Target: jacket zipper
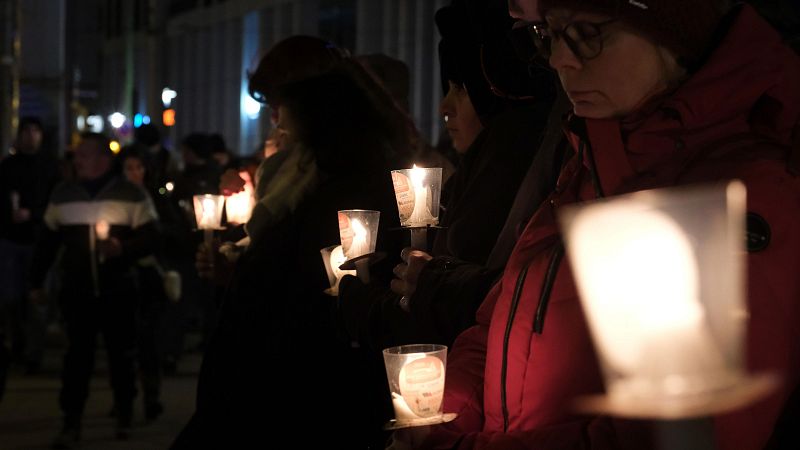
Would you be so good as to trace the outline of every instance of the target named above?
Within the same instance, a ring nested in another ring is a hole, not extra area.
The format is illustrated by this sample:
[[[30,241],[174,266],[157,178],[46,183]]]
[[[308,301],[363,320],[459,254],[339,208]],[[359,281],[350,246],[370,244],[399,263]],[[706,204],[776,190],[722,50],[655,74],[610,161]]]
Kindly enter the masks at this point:
[[[525,280],[530,266],[530,261],[520,273],[517,280],[504,335],[501,374],[501,400],[503,419],[503,430],[507,433],[509,425],[509,414],[507,402],[507,370],[509,339],[511,330]],[[564,252],[563,243],[559,242],[551,255],[534,320],[533,328],[534,332],[541,335],[543,331],[544,320],[552,289]],[[580,160],[584,155],[587,157],[591,179],[598,198],[604,197],[601,183],[595,169],[595,165],[590,147],[586,141],[581,139],[578,152]]]
[[[507,363],[509,339],[514,317],[517,309],[523,285],[529,269],[530,263],[528,263],[523,269],[518,277],[515,288],[504,336],[501,372],[501,401],[502,407],[504,432],[508,431],[509,421],[509,415],[506,396],[507,394],[506,384],[507,372]]]
[[[542,286],[539,302],[536,313],[533,327],[534,333],[542,335],[544,320],[550,296],[557,272],[564,254],[564,248],[563,243],[559,242],[554,250],[549,262],[545,280]]]
[[[601,198],[605,197],[598,175],[596,171],[596,167],[593,155],[593,150],[587,141],[581,139],[580,144],[579,153],[586,156],[591,179],[597,198]]]

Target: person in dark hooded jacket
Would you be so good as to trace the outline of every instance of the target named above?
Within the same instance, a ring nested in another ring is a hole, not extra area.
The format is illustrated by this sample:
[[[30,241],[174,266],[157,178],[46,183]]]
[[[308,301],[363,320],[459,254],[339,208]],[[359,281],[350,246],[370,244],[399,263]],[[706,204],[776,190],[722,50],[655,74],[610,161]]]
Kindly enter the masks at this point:
[[[512,24],[505,0],[457,0],[437,12],[436,19],[442,38],[439,45],[442,84],[446,95],[439,108],[460,159],[457,171],[443,188],[440,222],[429,253],[420,249],[405,249],[401,255],[405,261],[396,267],[391,292],[381,286],[365,286],[353,277],[344,277],[341,286],[340,301],[347,327],[352,336],[377,349],[407,343],[438,343],[450,345],[459,333],[473,324],[475,310],[504,265],[502,256],[489,265],[489,259],[521,182],[534,158],[556,93],[554,80],[551,73],[540,67],[530,69],[526,63],[518,59],[506,35]],[[552,176],[540,178],[538,196],[540,201],[553,185],[555,169]],[[407,264],[409,257],[418,262],[411,267]]]

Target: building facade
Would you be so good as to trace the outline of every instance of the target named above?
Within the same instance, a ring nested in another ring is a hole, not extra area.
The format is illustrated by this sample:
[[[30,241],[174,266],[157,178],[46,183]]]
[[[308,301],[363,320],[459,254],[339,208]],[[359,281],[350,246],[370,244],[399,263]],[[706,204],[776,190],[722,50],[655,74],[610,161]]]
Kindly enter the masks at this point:
[[[160,92],[167,87],[177,92],[172,104],[175,111],[175,125],[168,129],[173,144],[190,132],[220,132],[235,153],[246,155],[258,149],[269,130],[269,114],[258,110],[247,94],[247,74],[271,45],[288,36],[302,34],[321,36],[351,51],[354,55],[380,53],[402,60],[408,65],[410,73],[410,113],[423,134],[435,143],[441,132],[442,125],[437,111],[441,93],[437,48],[439,38],[433,18],[436,10],[449,0],[176,0],[170,2],[109,0],[101,5],[103,26],[101,81],[96,113],[105,117],[118,110],[131,121],[136,114],[147,116],[155,123],[160,123],[163,109]],[[124,139],[129,136],[130,125],[116,132]]]

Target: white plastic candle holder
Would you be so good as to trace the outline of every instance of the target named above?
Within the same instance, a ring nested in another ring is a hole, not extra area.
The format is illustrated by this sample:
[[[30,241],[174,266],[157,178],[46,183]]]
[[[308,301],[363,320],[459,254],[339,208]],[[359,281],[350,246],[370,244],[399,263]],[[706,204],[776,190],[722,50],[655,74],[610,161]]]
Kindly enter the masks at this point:
[[[213,237],[213,231],[221,228],[221,219],[225,201],[225,197],[220,195],[204,194],[193,196],[193,203],[196,221],[198,229],[203,230],[204,242],[211,253],[209,256],[213,259],[212,245]]]
[[[427,250],[427,228],[437,226],[439,222],[439,215],[442,180],[442,168],[420,168],[415,165],[412,169],[393,170],[391,173],[401,226],[411,230],[411,246],[416,249]]]
[[[357,275],[356,270],[341,270],[339,267],[346,261],[341,244],[324,248],[320,250],[322,258],[331,288],[325,289],[325,293],[332,296],[338,296],[338,290],[341,279],[346,275]]]
[[[739,408],[769,392],[776,382],[771,375],[748,376],[743,365],[743,341],[748,314],[744,297],[746,192],[743,183],[734,181],[715,185],[645,191],[562,209],[560,216],[567,250],[583,307],[605,377],[607,394],[583,399],[579,403],[582,410],[636,418],[677,419],[710,415]]]
[[[386,254],[375,252],[380,215],[379,211],[353,209],[355,210],[343,210],[338,212],[339,227],[342,250],[346,260],[340,267],[341,270],[356,270],[359,278],[365,283],[369,283],[369,266],[382,259]]]
[[[395,419],[386,424],[385,429],[396,429],[417,426],[429,425],[452,421],[457,415],[453,413],[445,414],[442,407],[445,387],[447,347],[443,345],[431,344],[415,344],[388,348],[383,350],[384,361],[395,415]]]

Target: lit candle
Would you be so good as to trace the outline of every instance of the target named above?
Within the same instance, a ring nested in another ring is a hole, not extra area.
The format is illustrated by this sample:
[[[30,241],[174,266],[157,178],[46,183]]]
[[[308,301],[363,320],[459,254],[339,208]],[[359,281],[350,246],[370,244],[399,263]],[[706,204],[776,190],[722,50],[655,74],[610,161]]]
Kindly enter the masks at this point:
[[[108,222],[104,220],[99,220],[95,225],[95,230],[97,238],[102,241],[107,240],[109,236],[110,226]]]
[[[335,284],[331,286],[333,288],[337,287],[344,275],[355,275],[355,270],[343,270],[339,268],[347,259],[344,255],[341,245],[337,245],[330,253],[329,261],[331,269],[335,278]]]
[[[706,318],[700,299],[700,284],[698,263],[689,237],[672,218],[659,211],[637,211],[636,215],[626,216],[622,207],[609,213],[603,211],[592,215],[592,210],[575,226],[571,242],[576,248],[589,249],[571,260],[579,277],[581,294],[590,300],[584,305],[594,326],[603,325],[603,332],[595,335],[611,367],[623,376],[619,381],[609,383],[609,392],[613,395],[648,397],[667,395],[686,395],[699,388],[697,380],[707,378],[726,383],[724,356],[705,326]],[[609,230],[604,234],[598,234],[598,230]]]
[[[353,231],[353,239],[347,253],[347,258],[350,259],[358,257],[369,253],[368,229],[357,219],[352,219],[350,224]]]
[[[414,193],[414,209],[408,221],[410,226],[423,226],[435,224],[435,219],[431,214],[427,206],[429,194],[429,188],[424,185],[425,177],[425,171],[415,165],[410,172],[410,178]]]
[[[240,224],[247,223],[252,213],[253,205],[253,195],[254,191],[253,184],[247,171],[242,171],[238,174],[245,182],[243,191],[229,196],[226,201],[226,210],[228,222]]]
[[[10,199],[12,210],[13,211],[18,211],[20,208],[20,196],[18,192],[16,191],[11,191],[10,194]]]
[[[200,220],[198,224],[199,228],[204,229],[213,229],[217,227],[216,212],[216,203],[213,198],[206,197],[201,200],[201,205],[202,211]]]

